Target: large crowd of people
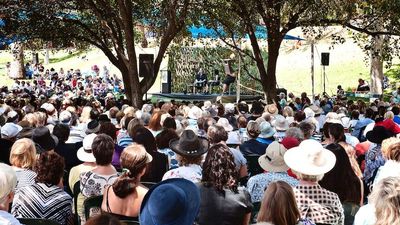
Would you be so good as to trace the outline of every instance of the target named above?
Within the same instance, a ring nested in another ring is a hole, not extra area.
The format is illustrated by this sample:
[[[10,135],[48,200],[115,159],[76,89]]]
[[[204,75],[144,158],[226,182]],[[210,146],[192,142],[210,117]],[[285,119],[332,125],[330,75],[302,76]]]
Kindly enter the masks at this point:
[[[32,82],[16,81],[15,86],[1,88],[0,106],[0,224],[18,225],[22,219],[36,218],[52,220],[62,225],[81,224],[120,224],[124,221],[136,221],[144,225],[224,225],[260,224],[289,225],[337,224],[342,225],[386,225],[400,224],[400,140],[397,136],[400,132],[399,105],[378,100],[371,102],[332,99],[326,96],[310,99],[305,92],[300,96],[280,94],[275,104],[267,104],[261,101],[232,103],[192,102],[168,102],[146,103],[140,108],[133,107],[118,93],[123,88],[119,79],[108,74],[101,74],[95,66],[93,75],[83,75],[77,70],[69,70],[63,75],[54,71],[33,73]],[[92,199],[100,199],[94,207],[86,207]]]

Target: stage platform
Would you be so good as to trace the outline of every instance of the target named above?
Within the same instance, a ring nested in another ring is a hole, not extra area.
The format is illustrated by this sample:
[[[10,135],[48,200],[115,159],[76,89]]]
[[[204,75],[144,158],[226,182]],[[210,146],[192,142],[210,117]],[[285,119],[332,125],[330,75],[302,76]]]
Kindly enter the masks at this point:
[[[232,93],[227,95],[211,94],[194,94],[174,93],[153,93],[151,97],[151,101],[153,102],[164,101],[169,101],[173,100],[178,101],[187,101],[191,102],[198,101],[207,101],[216,102],[218,101],[222,103],[235,103],[236,101],[236,93]],[[240,97],[240,101],[244,101],[249,103],[255,100],[258,100],[263,98],[263,96],[259,95],[241,95]]]

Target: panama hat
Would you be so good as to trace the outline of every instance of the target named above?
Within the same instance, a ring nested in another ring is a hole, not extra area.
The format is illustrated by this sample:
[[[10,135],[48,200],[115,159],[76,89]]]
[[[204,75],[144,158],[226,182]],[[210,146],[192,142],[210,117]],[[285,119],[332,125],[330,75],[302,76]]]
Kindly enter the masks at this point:
[[[202,155],[208,151],[209,143],[207,139],[199,137],[196,134],[193,130],[187,129],[182,132],[181,137],[176,139],[172,139],[169,144],[170,148],[175,152],[180,155],[185,156],[189,156],[193,157]]]
[[[336,162],[336,158],[334,154],[330,151],[324,148],[319,142],[315,140],[309,139],[310,140],[305,140],[297,147],[295,147],[285,153],[284,158],[285,163],[293,170],[306,175],[321,175],[326,173],[330,171],[334,166]]]
[[[206,111],[210,109],[211,107],[212,109],[212,105],[211,101],[205,101],[203,106],[200,108],[205,111]]]
[[[189,225],[193,223],[198,213],[200,206],[200,192],[198,187],[191,181],[181,178],[171,178],[163,181],[151,187],[149,191],[146,194],[141,205],[140,214],[139,216],[140,224],[151,225]]]
[[[284,154],[285,154],[287,150],[283,145],[276,141],[275,141],[268,145],[268,146],[264,155],[262,155],[258,158],[258,162],[261,167],[266,171],[271,172],[284,172],[288,170],[289,168],[286,164],[284,160]]]
[[[188,116],[190,119],[194,119],[196,120],[202,116],[202,111],[199,107],[195,106],[193,106],[189,109]]]
[[[329,123],[333,123],[342,124],[342,123],[338,114],[334,112],[330,112],[328,113],[327,113],[326,117],[326,121],[324,122]]]
[[[278,109],[276,105],[274,104],[270,104],[265,107],[265,111],[269,113],[269,114],[276,115],[278,114]]]
[[[258,126],[260,127],[260,131],[261,133],[259,135],[260,138],[268,138],[272,137],[275,133],[275,129],[273,128],[269,122],[264,121]]]
[[[233,130],[233,128],[231,124],[229,123],[228,119],[224,118],[220,118],[216,124],[217,125],[218,125],[222,126],[225,130],[225,131],[229,132]]]
[[[96,162],[96,160],[93,154],[92,149],[92,144],[97,135],[94,133],[87,135],[83,140],[83,145],[77,152],[77,157],[80,161],[85,162]]]
[[[315,105],[312,105],[308,107],[315,113],[315,116],[317,116],[323,113],[323,109]]]
[[[281,116],[282,115],[279,115],[275,116],[275,118],[274,125],[276,130],[279,131],[285,131],[289,128],[289,124],[285,117]]]

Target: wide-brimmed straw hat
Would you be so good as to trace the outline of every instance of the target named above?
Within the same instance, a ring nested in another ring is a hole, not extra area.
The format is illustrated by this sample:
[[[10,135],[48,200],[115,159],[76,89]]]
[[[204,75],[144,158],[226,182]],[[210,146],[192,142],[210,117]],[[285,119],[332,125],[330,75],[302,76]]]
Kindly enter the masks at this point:
[[[293,170],[306,175],[321,175],[326,173],[330,171],[334,166],[336,162],[336,158],[334,154],[330,151],[324,148],[319,142],[315,140],[310,139],[302,141],[299,146],[291,149],[285,153],[284,158],[285,163]]]
[[[279,110],[278,109],[276,105],[274,104],[270,104],[265,107],[265,111],[269,113],[269,114],[276,115],[277,115]]]
[[[170,148],[175,152],[180,155],[185,156],[195,157],[196,156],[200,156],[207,152],[209,147],[209,142],[207,139],[199,137],[196,134],[193,130],[184,130],[182,133],[180,138],[171,140],[169,144]]]
[[[268,138],[272,137],[275,133],[276,132],[274,128],[273,128],[269,122],[264,121],[262,122],[261,123],[259,127],[260,127],[260,131],[261,133],[259,135],[260,138]]]
[[[276,116],[275,117],[274,126],[277,131],[287,131],[285,130],[289,129],[289,124],[285,117],[281,116],[282,115],[278,115]]]
[[[140,224],[151,225],[189,225],[193,223],[198,213],[200,206],[200,189],[192,182],[182,178],[171,178],[163,181],[151,187],[145,196],[141,205],[139,220],[140,220]]]
[[[222,126],[225,130],[225,131],[229,132],[233,130],[233,126],[229,123],[228,119],[224,118],[220,118],[216,124]]]
[[[284,172],[288,170],[289,168],[286,164],[284,160],[284,154],[285,154],[287,150],[283,145],[276,141],[275,141],[268,145],[268,146],[265,154],[260,156],[258,160],[259,165],[266,171],[271,172]]]

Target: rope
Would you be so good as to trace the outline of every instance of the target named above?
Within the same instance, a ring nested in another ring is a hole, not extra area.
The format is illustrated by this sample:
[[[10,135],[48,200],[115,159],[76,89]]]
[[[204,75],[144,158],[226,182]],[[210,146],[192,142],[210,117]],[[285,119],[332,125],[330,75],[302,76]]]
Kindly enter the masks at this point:
[[[264,92],[259,91],[245,86],[241,84],[239,84],[240,86],[248,90],[250,90],[256,92],[260,94],[264,94]]]

